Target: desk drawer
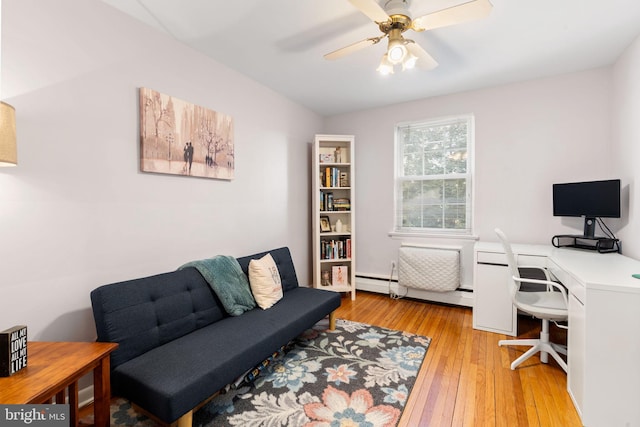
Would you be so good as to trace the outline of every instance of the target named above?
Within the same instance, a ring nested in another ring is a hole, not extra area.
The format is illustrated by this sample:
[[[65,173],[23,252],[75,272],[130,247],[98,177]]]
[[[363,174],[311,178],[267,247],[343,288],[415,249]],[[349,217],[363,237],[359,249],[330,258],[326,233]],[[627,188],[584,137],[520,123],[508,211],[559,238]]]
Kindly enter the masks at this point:
[[[477,251],[477,263],[482,264],[500,265],[507,266],[508,264],[506,254],[502,253]],[[547,264],[547,256],[525,255],[520,255],[516,254],[517,264],[520,266],[533,266],[545,268]]]

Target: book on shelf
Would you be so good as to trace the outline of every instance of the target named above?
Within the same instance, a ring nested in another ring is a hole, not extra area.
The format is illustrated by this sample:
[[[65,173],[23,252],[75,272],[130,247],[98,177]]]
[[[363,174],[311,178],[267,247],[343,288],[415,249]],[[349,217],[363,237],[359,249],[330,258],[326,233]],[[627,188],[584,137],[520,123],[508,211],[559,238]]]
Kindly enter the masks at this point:
[[[348,187],[348,172],[342,171],[336,167],[330,167],[328,166],[321,172],[320,179],[324,187]]]
[[[326,260],[343,259],[347,259],[351,258],[351,238],[343,238],[341,239],[323,239],[320,243],[320,253],[321,259]]]
[[[340,174],[340,181],[339,186],[342,187],[347,187],[349,186],[348,173],[344,171],[341,171]]]
[[[351,206],[350,203],[350,199],[346,198],[335,198],[333,201],[333,209],[337,211],[349,211]]]
[[[322,211],[331,211],[335,210],[334,203],[334,197],[332,192],[322,191],[321,189],[320,193],[319,210]]]
[[[346,198],[334,198],[334,193],[321,190],[320,192],[319,209],[321,211],[349,211],[351,207],[350,199]]]

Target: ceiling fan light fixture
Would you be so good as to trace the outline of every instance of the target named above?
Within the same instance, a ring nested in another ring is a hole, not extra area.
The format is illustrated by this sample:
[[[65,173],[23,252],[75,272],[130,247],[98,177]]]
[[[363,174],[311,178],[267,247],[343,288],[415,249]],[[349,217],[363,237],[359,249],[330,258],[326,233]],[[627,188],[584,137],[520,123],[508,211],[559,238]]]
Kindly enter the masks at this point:
[[[415,67],[418,60],[418,57],[412,54],[411,52],[407,52],[407,53],[402,63],[402,70],[404,71],[408,69],[412,69]]]
[[[377,70],[383,74],[392,74],[396,64],[402,64],[402,71],[416,67],[426,71],[431,70],[438,66],[437,61],[426,51],[412,40],[404,38],[403,34],[409,30],[417,32],[458,24],[464,22],[483,18],[490,14],[493,7],[490,0],[459,0],[457,5],[441,8],[413,19],[410,9],[412,0],[347,0],[375,23],[382,34],[342,48],[325,55],[325,59],[336,59],[367,46],[376,44],[384,38],[388,38],[387,50]]]
[[[394,72],[394,65],[390,61],[387,54],[384,54],[381,61],[379,66],[378,66],[377,70],[380,74],[385,75],[393,74]]]
[[[393,64],[398,64],[402,62],[407,54],[407,50],[403,40],[401,39],[395,39],[389,41],[387,53],[389,61]]]

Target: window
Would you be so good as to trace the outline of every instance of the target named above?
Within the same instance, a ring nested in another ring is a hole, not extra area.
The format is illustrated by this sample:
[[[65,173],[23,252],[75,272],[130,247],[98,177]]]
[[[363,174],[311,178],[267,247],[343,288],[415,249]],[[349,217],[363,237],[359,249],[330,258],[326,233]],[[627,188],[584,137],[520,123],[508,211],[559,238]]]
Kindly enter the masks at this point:
[[[473,126],[473,116],[466,115],[419,122],[405,123],[396,126],[396,174],[395,181],[396,203],[395,232],[407,232],[471,234],[471,206]]]

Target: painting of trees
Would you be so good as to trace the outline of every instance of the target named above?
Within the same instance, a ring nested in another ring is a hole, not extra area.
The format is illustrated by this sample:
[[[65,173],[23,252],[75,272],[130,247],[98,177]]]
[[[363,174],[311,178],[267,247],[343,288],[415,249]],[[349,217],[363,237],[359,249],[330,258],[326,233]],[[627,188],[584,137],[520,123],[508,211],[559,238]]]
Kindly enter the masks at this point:
[[[145,172],[173,174],[198,177],[221,179],[234,179],[234,142],[233,121],[230,116],[145,88],[139,88],[140,110],[141,170]]]

